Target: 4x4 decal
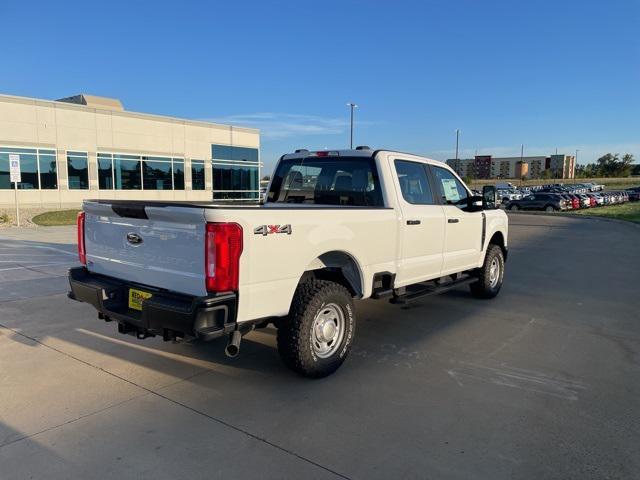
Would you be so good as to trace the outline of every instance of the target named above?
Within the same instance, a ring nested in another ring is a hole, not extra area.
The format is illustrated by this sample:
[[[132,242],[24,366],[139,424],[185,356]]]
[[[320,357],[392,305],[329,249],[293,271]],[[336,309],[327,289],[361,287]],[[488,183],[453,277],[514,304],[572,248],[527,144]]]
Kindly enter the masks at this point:
[[[281,233],[285,233],[291,235],[292,231],[291,224],[285,225],[262,225],[254,228],[254,234],[257,234],[265,236],[270,234]]]

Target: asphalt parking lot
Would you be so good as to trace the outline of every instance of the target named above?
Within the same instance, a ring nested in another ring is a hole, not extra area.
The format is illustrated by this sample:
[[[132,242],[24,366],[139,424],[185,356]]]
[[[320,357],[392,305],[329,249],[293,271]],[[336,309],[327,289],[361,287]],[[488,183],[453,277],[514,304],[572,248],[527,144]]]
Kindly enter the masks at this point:
[[[282,366],[275,349],[274,329],[253,332],[243,340],[240,357],[230,360],[223,355],[224,342],[171,344],[156,338],[141,341],[117,334],[115,324],[99,321],[93,308],[67,299],[66,269],[75,263],[74,227],[0,231],[0,477],[4,480],[30,478],[431,478],[444,479],[563,478],[638,478],[640,463],[640,365],[639,227],[608,221],[511,214],[510,253],[503,291],[494,301],[475,300],[462,289],[403,308],[377,300],[357,303],[358,323],[355,347],[349,359],[335,375],[316,381],[300,378]]]

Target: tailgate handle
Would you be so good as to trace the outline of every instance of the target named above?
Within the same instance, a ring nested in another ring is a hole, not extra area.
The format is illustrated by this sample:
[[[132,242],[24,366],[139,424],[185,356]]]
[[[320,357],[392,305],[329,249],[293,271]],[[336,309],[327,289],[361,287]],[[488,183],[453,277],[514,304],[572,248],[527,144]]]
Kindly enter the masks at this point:
[[[421,224],[421,221],[419,220],[407,220],[406,223],[408,225],[417,225]]]
[[[449,224],[450,223],[458,223],[459,221],[459,219],[457,218],[451,218],[447,220]]]
[[[148,219],[145,209],[144,205],[112,205],[111,207],[114,213],[121,217],[132,218],[144,219]]]

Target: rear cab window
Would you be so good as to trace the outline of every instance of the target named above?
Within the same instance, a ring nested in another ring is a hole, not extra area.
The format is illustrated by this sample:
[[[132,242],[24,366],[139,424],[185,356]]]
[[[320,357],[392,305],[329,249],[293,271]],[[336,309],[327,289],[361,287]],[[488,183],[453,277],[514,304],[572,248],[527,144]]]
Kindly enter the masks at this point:
[[[394,160],[396,172],[404,200],[411,204],[426,205],[434,205],[434,199],[429,182],[426,169],[426,165],[417,162],[402,160]]]
[[[380,207],[384,206],[379,178],[374,158],[369,157],[310,157],[287,159],[281,160],[274,174],[267,200],[270,203],[288,203],[312,205],[333,205],[371,207]]]

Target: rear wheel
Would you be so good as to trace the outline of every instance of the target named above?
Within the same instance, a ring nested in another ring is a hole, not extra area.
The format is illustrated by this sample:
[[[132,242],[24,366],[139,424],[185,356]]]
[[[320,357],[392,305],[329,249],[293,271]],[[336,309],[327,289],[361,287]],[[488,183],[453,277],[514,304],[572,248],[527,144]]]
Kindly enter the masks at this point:
[[[330,281],[311,279],[299,285],[296,291],[289,314],[279,322],[277,337],[278,351],[283,361],[288,367],[306,377],[317,378],[329,375],[338,369],[345,360],[352,345],[355,332],[355,313],[351,294],[344,286]]]
[[[483,266],[478,271],[478,281],[470,284],[471,293],[478,298],[494,298],[499,292],[503,283],[504,269],[504,256],[502,250],[498,245],[490,244],[487,249]]]
[[[555,212],[555,208],[551,205],[547,205],[545,208],[545,211],[549,213],[554,212]]]
[[[519,209],[518,205],[512,205],[508,208],[512,211],[517,211]]]

